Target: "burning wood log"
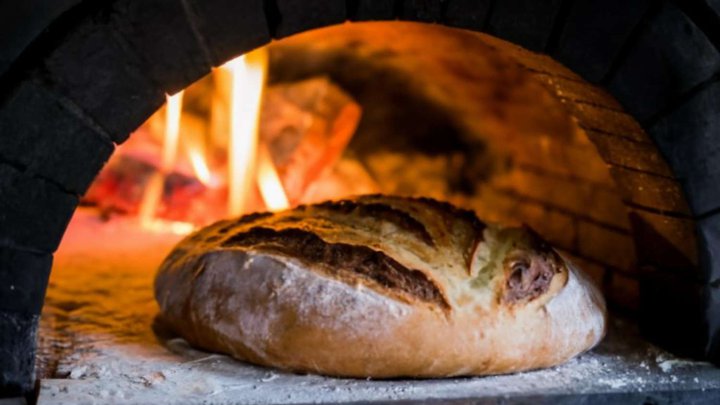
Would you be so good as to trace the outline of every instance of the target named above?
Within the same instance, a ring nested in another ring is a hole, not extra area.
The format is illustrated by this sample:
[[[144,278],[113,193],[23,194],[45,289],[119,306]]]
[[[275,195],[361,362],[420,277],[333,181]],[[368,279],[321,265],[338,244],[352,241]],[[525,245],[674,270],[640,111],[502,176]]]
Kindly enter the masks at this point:
[[[348,165],[339,172],[334,170],[355,130],[360,119],[361,109],[347,94],[324,77],[296,82],[270,86],[266,91],[261,111],[259,132],[260,150],[269,155],[291,205],[306,201],[306,197],[314,200],[318,195],[331,198],[375,190],[373,183],[360,164],[352,165],[352,171],[364,179],[357,190],[354,179],[346,173]],[[105,216],[114,213],[138,214],[145,190],[154,174],[165,171],[163,191],[154,214],[159,218],[193,223],[201,225],[224,216],[224,201],[227,197],[228,180],[223,176],[225,162],[214,162],[214,184],[209,187],[208,174],[198,171],[198,165],[208,167],[207,154],[198,152],[196,146],[208,137],[206,120],[190,112],[182,115],[180,127],[180,148],[182,152],[176,164],[170,169],[162,168],[160,138],[156,133],[163,130],[164,125],[155,117],[135,133],[131,139],[123,145],[101,173],[83,198],[83,203],[98,206]],[[264,209],[257,187],[253,187],[245,206],[248,211]],[[316,186],[308,192],[311,185],[322,180],[329,184]],[[217,149],[219,145],[211,145],[211,149]]]
[[[324,76],[288,84],[281,84],[270,87],[266,94],[261,116],[260,135],[261,142],[267,145],[291,204],[298,203],[309,186],[337,163],[356,129],[361,115],[361,109],[345,92]]]
[[[155,161],[144,159],[136,154],[126,154],[113,160],[101,173],[83,198],[81,203],[98,207],[103,217],[108,218],[115,214],[128,214],[135,215],[139,213],[145,190],[152,178],[159,171]],[[202,224],[214,220],[222,213],[218,210],[213,210],[212,206],[216,203],[222,206],[225,193],[210,189],[188,172],[183,170],[177,170],[165,175],[161,197],[155,210],[156,216],[169,220]]]

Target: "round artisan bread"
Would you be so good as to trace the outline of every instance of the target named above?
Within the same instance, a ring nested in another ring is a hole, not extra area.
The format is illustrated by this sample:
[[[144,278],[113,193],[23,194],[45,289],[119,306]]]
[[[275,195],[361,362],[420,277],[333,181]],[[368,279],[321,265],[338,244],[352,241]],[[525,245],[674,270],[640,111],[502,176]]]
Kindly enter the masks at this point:
[[[179,244],[161,266],[155,281],[155,292],[164,322],[195,346],[232,355],[241,360],[295,371],[354,377],[434,377],[506,373],[557,365],[596,345],[604,335],[606,319],[604,300],[594,285],[528,228],[505,228],[481,223],[474,214],[431,199],[381,196],[366,196],[353,199],[303,206],[276,214],[252,214],[233,221],[221,221],[193,234]]]

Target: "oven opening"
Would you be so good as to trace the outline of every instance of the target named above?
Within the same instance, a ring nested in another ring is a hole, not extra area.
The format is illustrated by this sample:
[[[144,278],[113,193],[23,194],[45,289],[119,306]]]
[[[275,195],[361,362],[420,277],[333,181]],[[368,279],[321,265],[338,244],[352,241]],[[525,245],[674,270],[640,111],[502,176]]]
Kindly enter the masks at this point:
[[[720,41],[714,22],[720,14],[713,2],[558,2],[376,1],[216,0],[79,2],[64,0],[49,8],[0,5],[0,152],[0,396],[19,403],[293,403],[521,401],[711,401],[720,392],[718,291],[720,223],[717,109]]]

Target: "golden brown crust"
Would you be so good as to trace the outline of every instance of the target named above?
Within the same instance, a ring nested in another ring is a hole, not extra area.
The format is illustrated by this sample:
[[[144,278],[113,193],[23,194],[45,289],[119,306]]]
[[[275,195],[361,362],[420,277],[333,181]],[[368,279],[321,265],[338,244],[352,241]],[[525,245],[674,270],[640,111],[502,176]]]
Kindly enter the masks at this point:
[[[406,298],[406,302],[413,302],[413,299],[435,304],[444,309],[449,309],[449,305],[436,285],[422,272],[404,266],[382,252],[363,246],[344,243],[328,243],[310,231],[294,228],[287,228],[280,230],[262,227],[254,227],[247,231],[235,234],[223,241],[220,246],[227,248],[244,248],[256,251],[296,258],[303,263],[304,267],[316,271],[322,271],[336,279],[340,279],[350,284],[362,282],[381,293],[401,298]]]
[[[156,295],[165,321],[194,345],[260,364],[298,371],[357,377],[428,377],[504,373],[558,364],[598,343],[604,332],[605,316],[604,302],[593,286],[536,235],[528,230],[484,225],[473,214],[433,200],[367,195],[352,200],[299,207],[279,214],[255,214],[233,221],[221,221],[185,239],[167,258],[156,277]]]
[[[346,215],[352,215],[360,217],[368,216],[392,223],[404,232],[408,232],[424,242],[429,246],[434,247],[435,243],[432,237],[425,226],[419,221],[411,215],[404,211],[393,207],[389,205],[376,202],[368,202],[348,200],[341,200],[339,201],[328,201],[313,205],[314,209],[320,209],[335,212]]]

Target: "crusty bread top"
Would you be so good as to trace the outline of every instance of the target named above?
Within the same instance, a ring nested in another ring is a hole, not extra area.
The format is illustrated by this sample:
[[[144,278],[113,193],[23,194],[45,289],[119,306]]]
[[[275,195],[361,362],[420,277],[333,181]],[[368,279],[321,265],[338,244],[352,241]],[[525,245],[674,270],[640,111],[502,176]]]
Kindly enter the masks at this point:
[[[506,228],[482,223],[473,213],[433,199],[370,195],[349,199],[302,206],[278,213],[255,213],[233,220],[220,221],[191,235],[180,243],[162,266],[161,272],[171,272],[189,260],[196,260],[206,252],[237,249],[262,252],[288,257],[300,262],[310,271],[320,272],[352,285],[360,284],[403,302],[426,306],[447,316],[459,311],[491,311],[493,306],[502,305],[508,307],[542,304],[560,290],[567,280],[567,269],[560,257],[533,232],[526,228]]]

